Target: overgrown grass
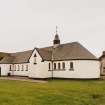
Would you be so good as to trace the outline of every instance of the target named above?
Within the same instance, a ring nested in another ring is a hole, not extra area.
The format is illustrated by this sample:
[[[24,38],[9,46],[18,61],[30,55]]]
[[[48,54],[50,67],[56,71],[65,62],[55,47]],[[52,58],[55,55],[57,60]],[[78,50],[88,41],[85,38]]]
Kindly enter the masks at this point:
[[[47,83],[34,83],[18,81],[4,80],[0,80],[0,105],[105,105],[105,80],[53,80],[53,81],[51,80]]]

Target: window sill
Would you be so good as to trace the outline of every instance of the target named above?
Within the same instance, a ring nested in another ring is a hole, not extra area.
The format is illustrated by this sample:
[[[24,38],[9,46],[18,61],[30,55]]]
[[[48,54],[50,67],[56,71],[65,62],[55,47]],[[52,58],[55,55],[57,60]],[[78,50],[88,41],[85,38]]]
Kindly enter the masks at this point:
[[[68,69],[71,71],[74,71],[74,69],[72,68]]]
[[[53,70],[47,70],[50,71],[65,71],[65,69],[55,69]]]
[[[53,70],[49,70],[47,71],[51,71]]]
[[[33,63],[36,64],[38,63]]]

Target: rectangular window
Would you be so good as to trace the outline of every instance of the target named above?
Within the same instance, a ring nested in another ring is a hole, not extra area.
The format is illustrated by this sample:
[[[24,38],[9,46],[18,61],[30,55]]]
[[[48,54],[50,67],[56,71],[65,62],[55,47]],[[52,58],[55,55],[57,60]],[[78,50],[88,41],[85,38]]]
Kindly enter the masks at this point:
[[[14,71],[16,71],[16,64],[14,67]]]
[[[26,65],[26,71],[28,71],[28,65]]]
[[[56,63],[54,63],[54,70],[56,70]]]
[[[15,67],[14,71],[16,71],[17,67],[16,69],[16,64]]]
[[[65,62],[63,62],[62,65],[62,69],[65,69]]]
[[[73,69],[74,71],[73,62],[70,62],[70,68],[71,72]]]
[[[24,69],[24,66],[22,64],[22,68],[21,71],[25,70]]]
[[[34,58],[34,64],[38,64],[36,62],[36,59],[37,55],[35,53]]]
[[[20,69],[20,66],[18,64],[18,70],[17,71],[21,70]]]
[[[51,68],[51,66],[49,62],[49,71]]]
[[[61,69],[60,64],[59,62],[58,64],[58,69],[60,70]]]
[[[12,65],[10,65],[9,70],[12,71]]]

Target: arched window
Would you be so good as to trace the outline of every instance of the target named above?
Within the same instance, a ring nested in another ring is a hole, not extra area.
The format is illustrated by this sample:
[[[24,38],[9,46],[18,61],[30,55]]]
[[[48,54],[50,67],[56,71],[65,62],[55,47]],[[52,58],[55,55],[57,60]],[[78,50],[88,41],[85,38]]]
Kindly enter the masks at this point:
[[[12,71],[12,65],[10,65],[9,70]]]
[[[28,71],[28,65],[26,65],[26,71]]]
[[[70,70],[74,70],[73,62],[70,62]]]
[[[22,64],[22,70],[21,71],[25,70],[24,69],[24,66]]]
[[[17,67],[16,69],[16,64],[15,67],[14,71],[16,71]]]
[[[56,63],[54,63],[54,70],[56,70]]]
[[[51,68],[51,66],[49,62],[49,71]]]
[[[38,64],[36,62],[36,59],[37,55],[35,53],[34,58],[34,64]]]
[[[18,64],[18,72],[20,70],[20,66]]]
[[[16,65],[14,65],[14,71],[16,71]]]
[[[62,65],[62,69],[65,69],[65,62],[63,62]]]
[[[58,64],[58,69],[60,70],[61,69],[60,64],[59,62]]]

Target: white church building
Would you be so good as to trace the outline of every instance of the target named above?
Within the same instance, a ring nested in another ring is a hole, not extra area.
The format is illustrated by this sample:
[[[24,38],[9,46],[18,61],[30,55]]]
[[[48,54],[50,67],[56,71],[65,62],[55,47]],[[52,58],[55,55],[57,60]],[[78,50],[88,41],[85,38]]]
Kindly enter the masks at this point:
[[[58,35],[57,32],[53,41],[53,46],[46,47],[42,48],[36,48],[32,50],[22,52],[12,53],[8,53],[0,62],[0,75],[3,76],[25,76],[31,78],[39,79],[56,78],[75,79],[93,79],[100,78],[100,63],[96,57],[79,43],[77,42],[75,42],[62,44],[61,45],[60,40]]]

